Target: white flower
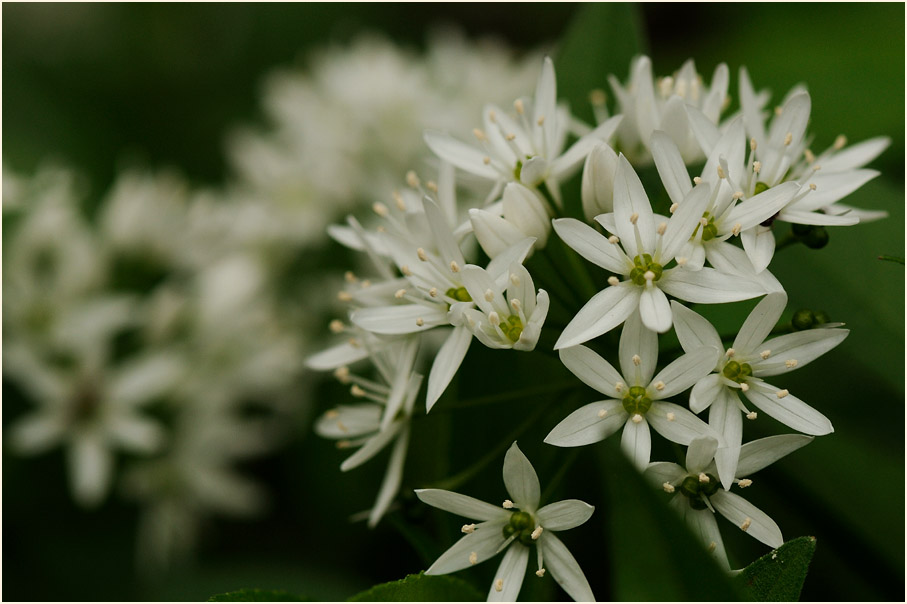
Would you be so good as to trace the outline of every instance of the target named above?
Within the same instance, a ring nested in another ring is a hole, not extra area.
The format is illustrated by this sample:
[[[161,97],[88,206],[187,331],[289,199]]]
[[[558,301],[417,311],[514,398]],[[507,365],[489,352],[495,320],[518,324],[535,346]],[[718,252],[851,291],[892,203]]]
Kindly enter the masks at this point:
[[[505,186],[501,203],[496,205],[499,211],[475,208],[468,211],[474,234],[482,248],[490,258],[494,258],[507,248],[528,237],[535,238],[535,249],[545,248],[551,227],[551,210],[538,192],[519,183],[509,183]]]
[[[585,405],[560,422],[545,438],[546,443],[564,447],[581,446],[601,441],[623,427],[621,446],[626,455],[642,470],[649,461],[651,446],[649,425],[668,440],[686,445],[698,436],[715,433],[701,420],[684,408],[665,400],[687,389],[708,373],[717,350],[708,345],[689,352],[674,361],[653,377],[658,357],[658,336],[642,324],[638,313],[634,312],[624,324],[619,347],[621,374],[612,365],[588,348],[579,346],[562,349],[559,356],[567,368],[588,385],[610,398]]]
[[[710,86],[705,86],[696,71],[692,59],[685,62],[679,71],[672,77],[668,76],[655,81],[652,74],[651,60],[644,55],[635,59],[631,65],[629,83],[625,88],[613,75],[609,76],[609,82],[617,98],[619,108],[624,117],[617,134],[621,150],[635,161],[644,162],[649,160],[648,147],[653,130],[663,130],[679,147],[686,163],[692,163],[702,159],[702,154],[690,125],[685,108],[694,107],[700,110],[710,124],[717,125],[720,114],[726,105],[729,73],[726,64],[721,64],[715,69]]]
[[[688,448],[685,468],[673,463],[659,461],[648,465],[645,474],[651,481],[673,495],[670,504],[681,516],[724,570],[731,570],[723,543],[714,515],[716,511],[749,535],[773,548],[783,545],[783,537],[776,523],[765,513],[741,497],[729,491],[730,485],[723,487],[717,478],[713,458],[719,449],[716,439],[706,436],[692,440]],[[740,460],[733,482],[744,488],[753,483],[747,477],[812,441],[812,437],[797,435],[780,435],[749,442],[740,449]]]
[[[618,163],[618,156],[612,148],[604,142],[595,146],[587,157],[583,168],[581,190],[581,197],[585,218],[590,222],[599,214],[613,212],[613,198],[614,184]]]
[[[699,379],[691,392],[690,407],[696,414],[709,407],[709,421],[712,428],[723,436],[725,443],[716,456],[721,481],[727,487],[734,475],[742,439],[742,413],[755,420],[756,414],[746,410],[738,395],[739,391],[761,411],[792,428],[810,435],[824,435],[834,431],[831,422],[823,415],[789,392],[767,383],[763,378],[787,373],[810,362],[838,345],[849,333],[847,329],[830,328],[806,330],[776,337],[766,340],[785,308],[787,297],[783,292],[773,292],[765,297],[753,310],[742,326],[731,347],[724,352],[720,338],[714,327],[704,317],[672,301],[676,333],[684,350],[691,350],[707,345],[714,349],[712,373]]]
[[[475,135],[482,148],[476,148],[440,132],[430,131],[425,132],[425,142],[435,154],[467,172],[495,182],[492,199],[496,196],[499,187],[508,182],[520,182],[530,187],[545,185],[556,202],[560,203],[559,183],[570,177],[594,145],[609,138],[620,123],[620,115],[608,120],[564,150],[571,119],[566,109],[557,107],[555,72],[552,60],[546,57],[538,81],[534,100],[519,99],[513,103],[518,114],[516,120],[493,104],[484,110],[484,130],[474,130]]]
[[[639,178],[627,160],[621,155],[616,173],[614,193],[614,213],[599,216],[595,219],[614,235],[608,238],[582,222],[570,218],[554,220],[554,229],[565,243],[591,262],[611,272],[625,277],[624,282],[613,276],[609,280],[610,286],[590,299],[566,327],[555,345],[556,349],[577,345],[607,332],[623,322],[635,309],[639,309],[644,324],[653,331],[666,332],[671,328],[672,319],[666,294],[695,303],[714,303],[736,301],[758,296],[765,291],[761,285],[748,279],[706,268],[696,271],[684,269],[685,258],[679,257],[680,251],[693,234],[700,222],[709,199],[709,186],[704,183],[692,189],[669,220],[654,215]],[[676,265],[668,266],[675,259]]]
[[[448,550],[426,571],[427,575],[452,573],[484,561],[507,549],[488,594],[488,601],[515,601],[519,593],[528,563],[531,545],[536,544],[538,564],[537,576],[543,577],[546,569],[575,601],[594,601],[594,596],[582,571],[571,553],[554,533],[576,527],[586,522],[595,508],[579,500],[565,500],[539,507],[540,487],[537,473],[515,442],[504,457],[503,479],[510,499],[505,501],[503,507],[492,505],[458,493],[435,489],[416,490],[417,496],[425,503],[481,523],[464,525],[461,531],[467,534]]]

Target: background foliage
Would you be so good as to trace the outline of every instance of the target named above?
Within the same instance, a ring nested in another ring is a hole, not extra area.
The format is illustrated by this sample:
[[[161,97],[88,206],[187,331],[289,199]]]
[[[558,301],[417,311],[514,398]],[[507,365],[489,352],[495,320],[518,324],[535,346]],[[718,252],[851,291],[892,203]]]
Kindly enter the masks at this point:
[[[728,62],[735,96],[738,66],[745,64],[757,86],[771,88],[776,103],[793,84],[806,81],[814,102],[810,130],[817,135],[813,149],[823,149],[841,132],[854,142],[885,133],[894,140],[874,166],[884,174],[849,199],[854,205],[888,210],[889,220],[831,232],[831,244],[820,253],[794,246],[775,272],[788,291],[792,307],[819,307],[853,330],[844,344],[819,362],[791,375],[788,386],[829,416],[837,431],[763,472],[749,496],[778,522],[787,538],[814,535],[818,542],[802,598],[816,600],[892,600],[904,590],[904,385],[904,267],[875,259],[880,254],[904,255],[904,6],[900,4],[734,4],[674,5],[648,4],[627,11],[644,32],[657,74],[669,73],[691,56],[707,79],[718,62]],[[379,29],[403,44],[419,46],[429,25],[454,22],[471,35],[495,33],[519,48],[554,47],[581,7],[569,4],[344,5],[10,4],[3,5],[3,161],[25,174],[52,157],[87,174],[96,200],[122,165],[177,166],[196,184],[217,184],[227,175],[222,140],[229,126],[258,119],[259,82],[268,69],[304,58],[306,49],[349,38],[364,29]],[[4,453],[4,597],[9,600],[197,600],[243,587],[281,589],[313,599],[343,600],[378,583],[396,580],[425,568],[456,535],[455,519],[437,526],[431,512],[410,501],[373,531],[346,519],[370,503],[383,467],[339,475],[340,454],[300,424],[298,439],[284,453],[250,467],[274,492],[270,514],[261,522],[219,521],[206,527],[208,540],[194,564],[151,579],[133,567],[135,509],[114,499],[92,513],[76,509],[66,494],[61,453],[23,460]],[[569,496],[604,503],[597,514],[602,537],[646,521],[622,515],[606,527],[626,497],[619,468],[601,467],[598,450],[581,450],[561,484],[570,485]],[[458,414],[433,413],[412,450],[433,444],[438,455],[411,461],[408,480],[461,470],[483,453],[451,449],[466,430],[480,430]],[[649,556],[643,543],[638,551],[607,553],[606,560],[637,559],[638,564],[586,569],[598,598],[644,599],[653,595],[626,579],[643,564],[672,564]],[[502,494],[498,461],[459,490],[493,501]],[[620,45],[591,37],[586,48],[566,46],[580,58],[609,48],[624,53],[612,68],[625,78],[629,53]],[[766,553],[756,541],[734,533],[726,541],[739,566]],[[590,536],[565,535],[579,561],[601,555]],[[560,458],[531,456],[544,486],[557,475]],[[4,385],[4,425],[25,408],[16,392]],[[522,438],[540,440],[563,411],[553,408]],[[494,430],[520,412],[518,400],[488,420]],[[338,401],[340,390],[325,386],[319,411]],[[484,591],[486,568],[461,574]],[[560,594],[532,591],[529,580],[523,597],[549,599]],[[729,332],[743,312],[737,307],[726,316]],[[605,73],[583,87],[605,87]],[[566,72],[562,91],[569,95],[573,83]],[[480,383],[459,398],[480,396]],[[482,370],[468,358],[462,371]],[[551,359],[541,358],[546,371],[555,369]]]

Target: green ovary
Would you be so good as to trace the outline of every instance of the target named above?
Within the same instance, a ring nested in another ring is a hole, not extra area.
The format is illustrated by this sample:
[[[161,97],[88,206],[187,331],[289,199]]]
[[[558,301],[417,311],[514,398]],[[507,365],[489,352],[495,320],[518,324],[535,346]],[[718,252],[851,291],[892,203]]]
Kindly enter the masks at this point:
[[[769,189],[770,188],[768,184],[760,181],[755,184],[753,196],[757,195]]]
[[[752,367],[747,363],[739,363],[735,361],[729,361],[721,372],[723,376],[738,383],[743,383],[750,377],[753,375]]]
[[[531,535],[535,527],[535,521],[531,514],[521,511],[517,511],[512,513],[508,524],[503,527],[503,537],[508,538],[515,535],[517,540],[525,545],[531,545],[533,542]]]
[[[645,415],[652,405],[652,400],[647,395],[646,388],[639,386],[630,387],[629,393],[622,399],[623,408],[632,416],[637,414],[641,415]]]
[[[707,507],[699,495],[711,496],[719,490],[720,486],[718,479],[713,474],[706,474],[707,482],[703,482],[696,476],[687,476],[679,486],[677,490],[684,496],[688,498],[691,506],[695,509],[701,510]]]
[[[506,320],[499,323],[500,328],[511,342],[516,343],[519,339],[523,330],[523,325],[519,316],[515,315],[511,315]]]
[[[714,239],[718,234],[718,229],[714,222],[714,217],[708,212],[704,212],[703,217],[707,222],[705,225],[699,224],[694,231],[691,240],[695,237],[700,227],[703,227],[701,240],[704,242]]]
[[[461,286],[457,288],[450,288],[444,293],[449,297],[458,301],[463,302],[471,302],[472,299],[465,287]]]
[[[663,271],[663,266],[655,262],[650,254],[643,254],[635,257],[633,261],[634,267],[630,273],[630,279],[637,285],[642,286],[646,284],[645,274],[650,271],[654,274],[653,281],[658,281],[662,275]]]

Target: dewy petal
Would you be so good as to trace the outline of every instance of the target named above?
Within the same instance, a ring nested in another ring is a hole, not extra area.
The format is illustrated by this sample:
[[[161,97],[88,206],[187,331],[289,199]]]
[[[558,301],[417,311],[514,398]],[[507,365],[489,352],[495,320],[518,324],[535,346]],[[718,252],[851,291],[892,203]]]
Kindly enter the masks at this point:
[[[458,370],[468,350],[472,340],[472,334],[464,324],[454,328],[438,352],[430,370],[427,388],[426,403],[426,411],[428,413],[443,393]]]
[[[590,299],[565,328],[555,345],[555,350],[577,345],[599,336],[609,331],[624,322],[631,313],[638,308],[640,292],[639,288],[627,281],[616,286],[610,286],[597,294]]]
[[[722,230],[724,234],[729,233],[739,224],[739,231],[746,231],[755,227],[779,212],[787,206],[800,189],[799,184],[792,182],[786,182],[764,191],[737,204],[722,221]]]
[[[654,401],[650,409],[646,414],[646,418],[655,430],[670,441],[687,446],[694,439],[700,436],[711,436],[717,439],[719,435],[710,429],[708,425],[686,409],[675,404],[662,401]],[[673,414],[671,419],[667,418],[668,413]],[[719,446],[724,444],[719,441]]]
[[[771,229],[765,229],[758,226],[748,230],[742,231],[740,236],[744,249],[752,264],[756,273],[760,273],[767,268],[773,257],[775,246],[775,239]]]
[[[717,331],[711,323],[700,315],[675,301],[671,301],[674,329],[683,348],[687,353],[703,346],[710,346],[718,350],[715,360],[716,364],[720,361],[722,342]]]
[[[529,461],[519,448],[515,441],[505,455],[503,470],[503,477],[506,488],[516,506],[525,511],[533,513],[537,510],[540,496],[540,487],[537,474]]]
[[[850,332],[846,329],[831,328],[807,330],[777,337],[765,342],[760,348],[771,351],[768,359],[755,361],[752,365],[754,374],[758,377],[771,376],[782,374],[804,366],[834,348],[844,340]],[[795,359],[795,364],[787,362]]]
[[[843,149],[827,159],[822,159],[822,172],[826,174],[859,168],[867,164],[883,152],[891,144],[891,138],[884,136],[873,138]]]
[[[650,393],[654,390],[651,385],[660,382],[664,384],[664,389],[654,391],[655,396],[662,400],[669,398],[685,390],[710,373],[715,367],[714,363],[715,349],[710,346],[704,346],[683,355],[664,368],[651,380]]]
[[[738,276],[721,273],[714,269],[706,267],[694,272],[678,267],[665,271],[657,285],[666,293],[682,300],[697,303],[720,303],[738,301],[752,298],[766,293],[764,287],[760,284]]]
[[[545,566],[555,580],[571,598],[579,602],[594,602],[595,598],[587,580],[575,559],[566,547],[555,534],[546,531],[540,536],[538,546],[542,550]]]
[[[695,413],[700,413],[711,405],[721,394],[726,387],[720,374],[713,373],[697,381],[690,394],[690,409]]]
[[[525,574],[529,557],[529,548],[515,541],[507,550],[495,574],[493,582],[488,594],[487,601],[492,602],[516,602]],[[496,589],[501,585],[501,590]]]
[[[649,463],[651,450],[651,436],[648,421],[647,423],[645,415],[642,420],[637,423],[631,420],[626,421],[622,435],[621,442],[621,448],[638,470],[643,471]],[[651,411],[656,406],[654,402]]]
[[[424,331],[433,327],[447,324],[447,310],[444,304],[431,305],[411,304],[404,305],[362,308],[351,313],[350,317],[352,322],[363,329],[380,334],[397,335]],[[417,323],[422,318],[421,325]]]
[[[507,524],[510,513],[504,520],[484,523],[477,526],[475,531],[464,536],[438,558],[424,574],[431,575],[436,575],[452,573],[482,562],[496,555],[504,544],[506,540],[503,534],[503,528]],[[475,563],[470,562],[471,553],[476,553]]]
[[[657,333],[643,325],[639,312],[634,312],[627,319],[623,327],[619,344],[619,361],[624,375],[630,381],[632,376],[639,376],[639,384],[626,384],[630,386],[636,385],[645,386],[650,382],[657,363],[658,351],[658,342]],[[638,368],[633,360],[638,355],[640,363]],[[621,399],[623,395],[612,395]]]
[[[792,394],[788,394],[780,399],[775,393],[780,389],[765,383],[751,382],[749,390],[744,393],[747,399],[763,412],[790,427],[803,433],[818,436],[828,434],[834,431],[832,424],[828,418]]]
[[[710,552],[710,554],[727,572],[730,568],[723,542],[714,514],[709,510],[695,510],[686,505],[684,518],[691,531]]]
[[[720,490],[708,498],[715,509],[727,519],[739,527],[747,526],[746,532],[751,536],[773,548],[779,548],[783,543],[783,538],[780,529],[772,519],[758,508],[741,497],[732,493]]]
[[[572,499],[557,502],[547,505],[538,510],[536,516],[540,525],[546,530],[559,531],[568,530],[584,524],[594,512],[594,507],[580,500]]]
[[[767,437],[749,442],[741,447],[739,461],[737,466],[736,477],[741,478],[748,476],[764,468],[794,451],[812,442],[815,437],[796,434],[786,434]]]
[[[628,272],[629,260],[618,245],[610,243],[606,237],[590,226],[578,220],[571,218],[561,218],[553,221],[554,230],[567,245],[589,261],[613,273],[622,274]]]
[[[668,222],[662,242],[661,249],[657,259],[664,265],[677,256],[691,237],[697,225],[707,208],[710,200],[710,187],[704,183],[691,189]]]
[[[765,350],[761,346],[764,341],[776,324],[787,304],[787,295],[781,292],[767,294],[751,312],[741,327],[732,347],[741,354],[748,355]]]
[[[686,468],[689,473],[694,474],[698,474],[704,471],[714,457],[718,447],[718,441],[714,438],[710,436],[699,436],[691,441],[686,454]]]
[[[660,177],[672,203],[681,203],[686,195],[692,188],[691,180],[677,146],[671,138],[661,131],[654,131],[649,146]]]
[[[407,425],[402,432],[393,448],[386,472],[374,505],[369,515],[368,525],[371,529],[378,523],[385,513],[399,490],[402,479],[405,459],[409,441],[409,425]]]
[[[439,157],[459,168],[482,177],[490,179],[498,179],[500,175],[493,167],[484,163],[485,153],[478,149],[442,133],[433,131],[425,131],[424,139],[429,148]]]
[[[459,493],[437,489],[418,489],[414,491],[418,498],[425,503],[434,507],[453,513],[471,520],[493,521],[505,524],[509,521],[511,513],[502,508]]]
[[[615,400],[608,400],[588,404],[570,414],[555,427],[544,439],[545,443],[562,447],[568,447],[581,446],[598,442],[606,438],[621,428],[627,420],[628,414],[623,408],[621,401]]]
[[[742,439],[742,414],[737,406],[736,395],[726,388],[722,388],[719,398],[712,404],[709,414],[709,424],[711,428],[721,435],[724,440],[724,446],[716,452],[715,461],[719,479],[726,490],[730,489],[737,471]]]
[[[642,289],[640,297],[639,309],[639,313],[645,326],[655,332],[664,333],[670,330],[672,323],[672,315],[670,305],[664,292],[656,286],[652,285]]]
[[[646,193],[636,173],[625,157],[621,154],[618,160],[618,165],[615,177],[614,195],[615,225],[622,244],[627,253],[631,257],[647,252],[653,252],[655,248],[655,226],[654,215]],[[637,229],[643,249],[638,249],[636,241],[636,233]],[[633,214],[637,215],[635,228],[631,222],[630,218]]]
[[[618,382],[623,382],[623,378],[611,364],[589,348],[582,346],[559,349],[559,355],[563,364],[584,383],[605,395],[616,398],[620,396],[615,387]]]

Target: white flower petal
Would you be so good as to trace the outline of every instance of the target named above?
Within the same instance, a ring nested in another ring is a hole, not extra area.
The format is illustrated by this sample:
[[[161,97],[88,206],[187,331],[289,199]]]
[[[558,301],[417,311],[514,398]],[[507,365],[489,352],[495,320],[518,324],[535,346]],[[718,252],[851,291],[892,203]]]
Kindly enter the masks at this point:
[[[613,190],[618,160],[618,156],[610,146],[604,143],[598,143],[587,156],[582,174],[581,195],[583,210],[587,221],[591,222],[597,215],[608,212],[613,212]]]
[[[547,505],[538,510],[536,516],[540,525],[546,530],[557,531],[569,530],[583,524],[590,518],[594,511],[595,507],[579,500],[571,499],[557,502]]]
[[[744,300],[766,293],[764,288],[761,284],[738,276],[721,273],[714,269],[706,267],[694,272],[685,270],[679,267],[665,271],[658,284],[664,292],[682,300],[697,303],[720,303]]]
[[[429,148],[439,157],[459,168],[476,175],[490,179],[500,178],[498,173],[492,166],[484,164],[485,152],[455,139],[448,135],[433,131],[425,131],[424,139]]]
[[[503,477],[506,488],[516,506],[525,511],[533,513],[537,510],[540,496],[540,486],[536,472],[529,461],[519,448],[515,441],[505,455],[503,470]]]
[[[555,345],[555,350],[577,345],[599,336],[609,331],[624,322],[631,313],[638,308],[640,292],[639,288],[631,283],[625,282],[615,286],[610,286],[594,296],[589,300],[565,328]]]
[[[727,274],[734,274],[751,281],[755,281],[762,285],[766,292],[785,291],[777,279],[767,270],[756,273],[752,264],[745,251],[725,241],[713,241],[706,249],[707,256],[710,263],[715,269]]]
[[[560,238],[570,247],[589,261],[613,273],[620,274],[628,273],[629,260],[619,246],[611,243],[603,235],[593,228],[578,220],[570,218],[561,218],[553,221],[553,227]]]
[[[574,170],[592,150],[595,146],[609,140],[620,124],[622,119],[621,114],[610,118],[598,126],[591,132],[583,136],[572,145],[560,156],[553,161],[551,167],[551,172],[557,179],[562,181],[572,176]]]
[[[748,230],[742,231],[740,236],[744,249],[752,264],[756,273],[760,273],[767,268],[773,258],[775,247],[775,239],[772,230],[759,226]]]
[[[695,137],[697,142],[705,155],[710,155],[720,139],[720,132],[714,123],[698,109],[690,105],[685,105],[684,109],[686,111],[690,127]]]
[[[519,594],[528,563],[529,555],[529,548],[515,541],[507,550],[495,574],[493,582],[488,594],[487,601],[492,602],[515,602]]]
[[[827,226],[851,226],[859,223],[859,216],[850,214],[836,215],[821,212],[813,212],[799,211],[796,209],[785,209],[779,215],[779,220],[795,224]]]
[[[704,471],[713,459],[718,448],[718,440],[710,436],[699,436],[690,442],[686,455],[686,468],[689,473],[694,474],[698,474]]]
[[[650,393],[652,390],[651,385],[661,382],[665,385],[662,390],[656,390],[654,395],[661,399],[667,399],[685,390],[709,374],[715,367],[714,363],[715,349],[710,346],[704,346],[685,354],[675,360],[663,369],[651,380]]]
[[[153,420],[134,415],[122,415],[115,417],[111,417],[108,429],[109,437],[123,448],[138,453],[149,454],[154,452],[162,446],[166,439],[166,433],[162,425]]]
[[[654,401],[646,416],[646,418],[655,430],[667,439],[682,445],[688,445],[694,439],[701,436],[711,436],[720,439],[719,435],[710,429],[708,425],[686,409],[675,404],[662,401]],[[671,419],[668,419],[668,413],[672,414]],[[719,440],[719,446],[724,445]]]
[[[689,241],[696,227],[707,208],[710,200],[710,188],[707,184],[703,183],[690,190],[672,216],[668,222],[662,242],[661,251],[657,258],[665,264],[671,259],[676,257]],[[693,269],[691,265],[686,269]]]
[[[631,258],[643,253],[654,251],[655,247],[655,227],[654,216],[647,196],[639,178],[625,157],[621,154],[618,160],[618,166],[615,177],[614,198],[615,225],[624,248]],[[636,231],[644,249],[638,249]],[[636,226],[630,222],[632,215],[636,216]]]
[[[498,289],[502,290],[507,287],[509,280],[509,271],[511,266],[515,263],[522,264],[525,259],[533,247],[536,239],[530,237],[523,238],[501,252],[490,261],[486,268],[486,272],[494,279],[498,285]]]
[[[677,146],[671,138],[662,131],[654,131],[649,146],[660,177],[672,203],[681,203],[686,195],[692,188],[691,180]]]
[[[729,571],[730,567],[719,529],[713,513],[709,510],[695,510],[686,505],[684,518],[691,531],[709,551],[711,556],[715,559],[724,570]]]
[[[755,440],[747,443],[741,447],[739,461],[737,466],[736,477],[741,478],[748,476],[764,468],[794,451],[812,442],[815,437],[797,434],[784,434]]]
[[[763,412],[790,427],[803,433],[817,436],[828,434],[834,431],[832,424],[828,418],[792,394],[788,394],[781,399],[775,394],[779,389],[768,384],[762,383],[755,386],[751,382],[749,390],[745,394],[746,398]]]
[[[369,515],[368,525],[371,529],[378,523],[385,513],[399,490],[402,479],[404,466],[409,440],[409,424],[403,430],[393,448],[386,472],[381,485],[374,505]]]
[[[560,349],[559,355],[563,364],[584,383],[605,395],[616,398],[621,397],[614,385],[624,380],[618,371],[607,361],[590,349],[584,346],[576,346]]]
[[[771,354],[767,359],[755,361],[752,365],[754,374],[758,377],[771,376],[782,374],[804,366],[832,349],[842,342],[850,334],[848,329],[829,328],[831,329],[815,329],[802,331],[777,337],[765,342],[760,348],[764,350],[769,350]],[[797,363],[789,363],[793,359]]]
[[[322,415],[316,423],[315,428],[316,433],[324,438],[343,439],[355,439],[378,430],[383,409],[380,405],[368,403],[348,406],[342,405]]]
[[[739,88],[740,100],[745,128],[747,133],[750,137],[755,138],[760,145],[765,143],[765,137],[764,124],[761,112],[762,105],[757,94],[755,92],[748,73],[745,67],[741,67],[739,71]]]
[[[681,481],[687,474],[686,469],[677,464],[669,462],[652,462],[647,467],[644,474],[647,479],[654,485],[661,488],[664,483],[672,484]]]
[[[499,506],[493,505],[465,495],[449,491],[437,489],[418,489],[414,491],[418,498],[425,503],[434,507],[453,513],[471,520],[490,521],[495,521],[505,524],[509,521],[511,513]]]
[[[877,157],[890,145],[891,141],[889,137],[882,136],[870,139],[843,149],[832,156],[822,160],[822,173],[828,174],[862,167]]]
[[[322,371],[329,370],[354,363],[369,356],[369,349],[361,345],[356,346],[348,342],[344,342],[308,357],[305,362],[306,366],[312,369]]]
[[[727,519],[739,527],[747,526],[746,532],[751,536],[773,548],[779,548],[783,543],[783,538],[780,530],[775,522],[766,514],[758,508],[738,495],[722,490],[720,490],[708,498],[715,509]]]
[[[424,331],[436,326],[448,324],[446,307],[442,304],[433,305],[411,304],[402,305],[364,308],[354,311],[350,316],[352,322],[361,328],[378,334],[397,335]]]
[[[444,392],[461,365],[472,341],[472,334],[465,324],[454,328],[438,352],[433,362],[429,375],[426,398],[426,412],[430,411],[433,406]]]
[[[80,435],[74,439],[68,452],[67,457],[71,487],[76,501],[84,507],[93,507],[101,503],[109,489],[113,472],[114,458],[104,445],[100,436],[96,434]]]
[[[809,117],[811,109],[810,95],[804,91],[791,96],[784,105],[782,113],[772,121],[769,134],[769,146],[780,149],[785,147],[785,141],[788,134],[792,136],[790,146],[796,148],[802,139]]]
[[[548,532],[543,532],[539,539],[538,547],[541,548],[546,568],[555,580],[571,598],[578,602],[594,602],[595,598],[587,580],[575,559],[566,547],[555,534]]]
[[[568,447],[581,446],[598,442],[606,438],[621,428],[627,420],[628,414],[623,408],[621,401],[615,400],[607,400],[588,404],[570,414],[556,426],[546,437],[543,441],[549,444],[562,447]]]
[[[716,401],[726,387],[720,374],[713,373],[697,381],[690,394],[690,409],[695,413],[700,413]]]
[[[702,173],[703,181],[714,183],[718,187],[718,167],[721,166],[725,170],[726,176],[731,182],[739,182],[747,177],[741,171],[745,164],[745,151],[747,147],[745,139],[745,133],[742,118],[738,117],[729,124],[710,152]]]
[[[675,301],[671,301],[674,328],[683,349],[687,352],[706,346],[710,346],[718,350],[715,360],[716,365],[720,358],[722,343],[717,331],[711,323],[700,315]]]
[[[719,397],[712,405],[709,412],[709,424],[711,428],[721,435],[724,440],[724,446],[716,451],[715,463],[722,486],[726,489],[730,489],[736,475],[742,439],[742,414],[737,405],[736,394],[723,387]]]
[[[803,184],[816,184],[816,189],[807,193],[805,197],[791,206],[790,210],[805,211],[815,210],[831,204],[840,200],[880,174],[877,170],[864,169],[833,173],[826,173],[823,164],[823,170],[804,179]]]
[[[664,333],[670,330],[672,323],[672,315],[670,305],[664,292],[654,285],[643,288],[641,292],[639,306],[639,314],[644,325],[649,329],[655,332]]]
[[[433,237],[433,241],[445,265],[455,262],[462,267],[465,263],[462,253],[452,233],[451,227],[437,203],[426,195],[423,199],[423,208]]]
[[[657,363],[658,351],[658,341],[657,334],[652,330],[644,325],[639,312],[634,312],[627,319],[623,327],[618,350],[619,360],[624,376],[634,376],[639,375],[640,384],[626,384],[630,386],[635,385],[645,386],[650,382]],[[634,357],[639,357],[639,366],[637,367]]]
[[[400,432],[405,422],[398,421],[391,424],[388,428],[381,431],[367,441],[353,454],[341,463],[340,470],[345,472],[355,468],[366,462],[376,455],[396,437]]]
[[[490,258],[494,258],[505,250],[525,239],[527,235],[511,223],[502,217],[485,210],[474,208],[469,211],[470,221],[473,227],[473,231],[482,248]]]
[[[536,191],[516,182],[507,184],[503,193],[503,214],[506,220],[516,226],[525,236],[536,237],[540,248],[545,246],[551,227],[550,217],[544,202]]]
[[[729,233],[739,224],[739,231],[746,231],[755,227],[784,209],[790,202],[800,189],[799,184],[792,182],[786,182],[764,191],[737,204],[721,222],[721,232],[725,234]]]
[[[437,559],[425,573],[427,575],[436,575],[452,573],[482,562],[496,555],[506,540],[503,535],[503,528],[507,523],[510,515],[506,514],[507,518],[499,521],[483,523],[477,526],[473,532],[466,535],[460,539]],[[470,560],[472,553],[476,554],[474,562]]]
[[[549,173],[549,165],[547,160],[541,156],[535,156],[524,161],[521,168],[520,175],[520,182],[533,187],[539,185],[546,177]]]
[[[631,420],[626,421],[622,434],[621,443],[621,448],[638,470],[643,471],[649,463],[651,450],[651,436],[648,422],[645,416],[638,423]]]
[[[115,374],[110,377],[109,386],[109,398],[118,404],[137,405],[148,402],[162,394],[173,386],[182,371],[182,363],[172,354],[150,354],[123,365]]]
[[[704,100],[702,106],[702,111],[705,116],[714,123],[717,123],[726,98],[729,82],[729,70],[727,64],[723,63],[717,66],[713,74],[709,87],[709,93]]]
[[[733,343],[733,348],[746,356],[764,350],[761,346],[764,341],[776,324],[787,304],[787,295],[781,292],[767,294],[750,313],[740,329]]]
[[[8,428],[7,437],[12,449],[19,454],[28,455],[44,452],[62,440],[67,428],[67,424],[59,414],[43,413],[39,412],[22,418]]]

